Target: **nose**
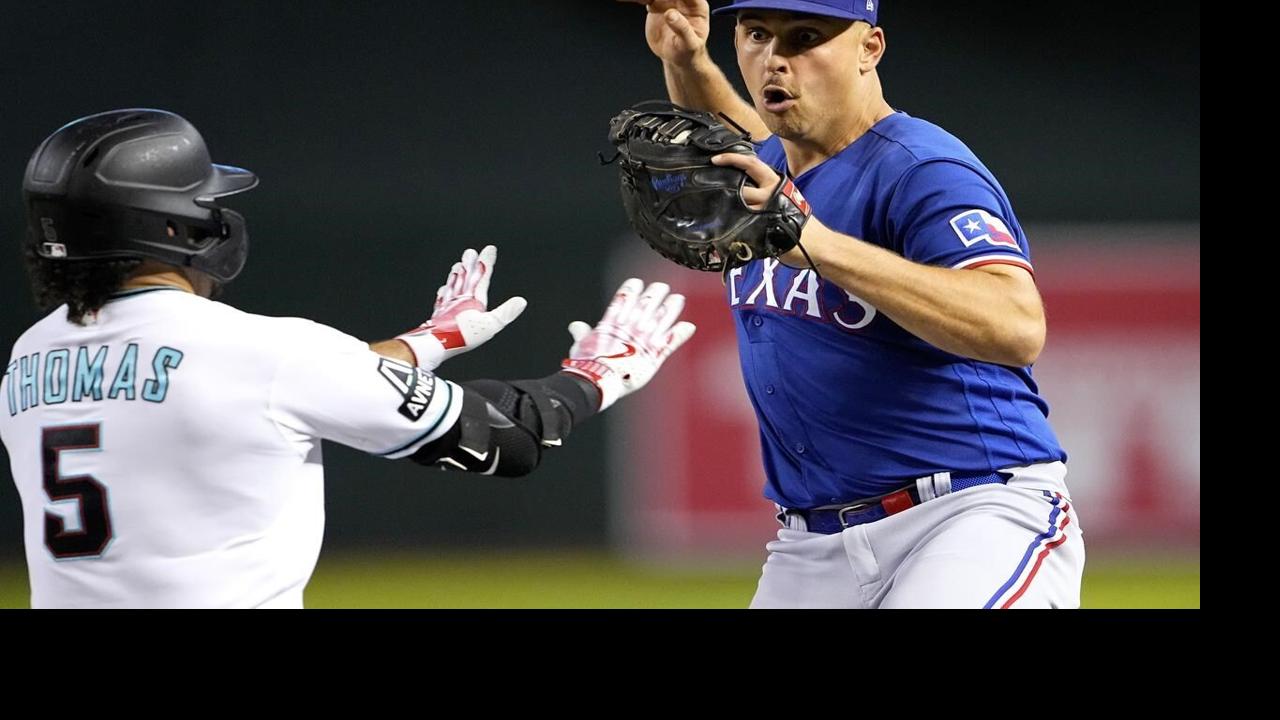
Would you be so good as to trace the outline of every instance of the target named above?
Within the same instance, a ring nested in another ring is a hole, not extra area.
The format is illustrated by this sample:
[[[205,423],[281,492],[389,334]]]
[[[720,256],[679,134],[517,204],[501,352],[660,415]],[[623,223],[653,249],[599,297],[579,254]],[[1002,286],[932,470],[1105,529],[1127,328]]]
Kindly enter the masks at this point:
[[[766,68],[770,74],[786,73],[788,70],[788,62],[786,56],[782,54],[776,40],[771,44],[766,62]]]

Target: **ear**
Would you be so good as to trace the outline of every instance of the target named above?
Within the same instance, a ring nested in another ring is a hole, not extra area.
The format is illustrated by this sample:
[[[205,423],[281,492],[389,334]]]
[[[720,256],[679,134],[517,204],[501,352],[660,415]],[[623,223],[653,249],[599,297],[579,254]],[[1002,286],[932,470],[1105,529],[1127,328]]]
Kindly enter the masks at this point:
[[[859,64],[859,69],[863,74],[874,70],[878,65],[884,54],[886,47],[885,35],[883,29],[877,26],[869,28],[865,33],[862,39],[862,51]]]

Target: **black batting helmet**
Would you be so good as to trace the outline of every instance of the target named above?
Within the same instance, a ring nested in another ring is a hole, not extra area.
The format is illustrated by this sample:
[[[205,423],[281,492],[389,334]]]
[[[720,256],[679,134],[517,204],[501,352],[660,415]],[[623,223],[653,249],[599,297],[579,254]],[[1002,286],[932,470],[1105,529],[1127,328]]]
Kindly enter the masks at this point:
[[[27,167],[23,185],[29,228],[37,255],[47,259],[77,260],[144,257],[200,270],[225,283],[242,271],[249,247],[243,216],[218,205],[216,199],[251,189],[259,180],[248,170],[213,164],[203,139],[194,126],[176,114],[154,109],[126,109],[106,112],[78,119],[53,132],[36,150]]]

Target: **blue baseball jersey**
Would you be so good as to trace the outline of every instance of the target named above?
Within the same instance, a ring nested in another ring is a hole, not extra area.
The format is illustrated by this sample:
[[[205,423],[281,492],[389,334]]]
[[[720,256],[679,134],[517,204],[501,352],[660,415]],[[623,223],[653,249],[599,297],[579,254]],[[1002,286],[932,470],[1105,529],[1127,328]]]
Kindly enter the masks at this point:
[[[808,508],[865,498],[891,491],[916,478],[946,470],[957,476],[986,474],[998,469],[1067,458],[1048,422],[1048,406],[1039,395],[1030,367],[1008,367],[953,355],[914,336],[861,299],[806,269],[789,268],[776,260],[758,260],[731,272],[726,289],[734,316],[745,383],[760,424],[767,497],[788,508]],[[999,183],[963,143],[934,124],[898,112],[882,120],[843,151],[794,179],[818,217],[829,228],[890,250],[918,263],[953,268],[972,268],[995,262],[1032,269],[1027,240]],[[782,174],[787,170],[782,143],[775,135],[758,147],[760,157]]]

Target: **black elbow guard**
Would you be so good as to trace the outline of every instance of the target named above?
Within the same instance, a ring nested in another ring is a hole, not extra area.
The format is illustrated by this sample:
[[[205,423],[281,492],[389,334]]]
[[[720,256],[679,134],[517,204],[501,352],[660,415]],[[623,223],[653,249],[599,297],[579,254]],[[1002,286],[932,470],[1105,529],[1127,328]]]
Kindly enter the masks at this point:
[[[411,457],[416,462],[483,474],[507,477],[524,476],[540,464],[542,448],[560,446],[574,425],[594,413],[593,391],[585,382],[565,373],[556,373],[548,378],[511,382],[480,380],[463,383],[463,405],[459,420],[444,436],[422,448]]]

